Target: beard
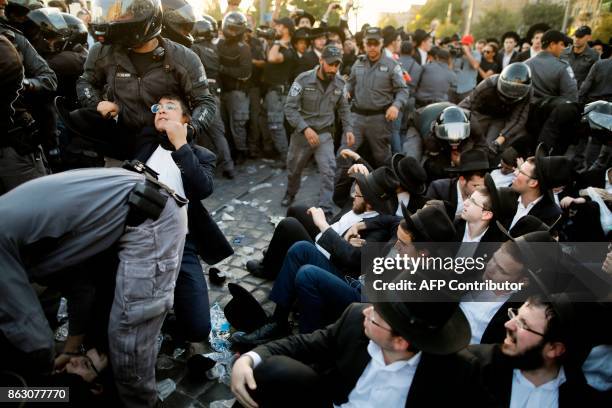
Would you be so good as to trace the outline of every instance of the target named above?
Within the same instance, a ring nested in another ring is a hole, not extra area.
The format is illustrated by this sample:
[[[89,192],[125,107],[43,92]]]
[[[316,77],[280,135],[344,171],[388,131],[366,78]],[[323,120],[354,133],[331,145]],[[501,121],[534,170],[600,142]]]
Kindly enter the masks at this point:
[[[360,205],[353,204],[352,209],[352,211],[356,214],[360,214],[364,213],[366,209],[366,205],[365,201],[362,201]]]
[[[511,365],[515,368],[523,370],[530,370],[542,367],[544,363],[544,359],[542,353],[545,344],[542,340],[541,342],[520,354],[515,356],[510,357]]]
[[[326,81],[330,81],[334,79],[336,75],[336,73],[330,73],[324,72],[324,76]]]

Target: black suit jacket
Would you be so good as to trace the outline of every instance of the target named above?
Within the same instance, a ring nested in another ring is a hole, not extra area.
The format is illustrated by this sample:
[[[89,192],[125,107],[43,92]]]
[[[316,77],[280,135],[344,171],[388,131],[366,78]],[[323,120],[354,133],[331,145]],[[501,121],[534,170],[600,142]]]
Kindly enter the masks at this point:
[[[510,359],[502,353],[500,345],[496,344],[488,345],[473,345],[468,347],[467,351],[479,360],[482,382],[488,393],[496,398],[496,402],[499,406],[508,407],[511,401],[513,369]],[[559,408],[572,407],[603,407],[602,395],[588,385],[580,371],[564,367],[566,381],[559,388]]]
[[[528,50],[518,53],[518,54],[513,62],[523,62],[531,58],[531,52],[529,48]]]
[[[193,143],[182,146],[179,150],[172,153],[173,158],[180,170],[186,195],[189,200],[188,209],[188,222],[189,234],[195,237],[198,248],[198,253],[207,264],[212,265],[217,263],[233,254],[233,249],[217,225],[201,202],[213,192],[213,181],[216,156],[209,150]],[[136,154],[135,158],[145,163],[157,148],[160,140],[155,137],[155,132],[149,129],[142,133],[148,133]]]
[[[553,225],[558,219],[562,212],[561,208],[554,202],[548,193],[544,193],[543,198],[536,204],[533,207],[528,214],[536,217],[549,226]],[[509,228],[510,225],[518,207],[518,201],[514,200],[513,203],[513,210],[511,215],[506,222],[506,228]],[[517,200],[518,198],[518,194],[516,194]]]
[[[355,303],[348,307],[338,321],[323,329],[318,330],[310,334],[293,335],[253,349],[263,360],[275,355],[284,355],[306,364],[314,365],[324,378],[323,383],[328,384],[334,403],[339,405],[348,401],[348,397],[371,359],[367,349],[369,339],[364,335],[362,310],[368,305]],[[480,385],[479,374],[475,369],[475,358],[468,353],[460,352],[449,356],[440,356],[423,353],[406,400],[406,407],[466,407],[491,406],[489,402],[482,401],[489,398]]]
[[[446,178],[442,179],[438,179],[431,182],[425,195],[430,199],[434,199],[446,201],[450,203],[452,208],[453,214],[455,213],[458,205],[457,198],[457,185],[456,187],[457,178]]]
[[[500,73],[502,69],[503,71],[503,60],[504,52],[503,47],[497,54],[495,60],[499,67]],[[511,57],[509,64],[514,63],[518,57],[519,53],[517,51],[513,51]]]
[[[310,51],[305,52],[302,57],[298,60],[296,70],[295,68],[295,73],[294,77],[296,77],[300,74],[307,71],[312,69],[319,65],[319,58],[313,50],[308,50]]]

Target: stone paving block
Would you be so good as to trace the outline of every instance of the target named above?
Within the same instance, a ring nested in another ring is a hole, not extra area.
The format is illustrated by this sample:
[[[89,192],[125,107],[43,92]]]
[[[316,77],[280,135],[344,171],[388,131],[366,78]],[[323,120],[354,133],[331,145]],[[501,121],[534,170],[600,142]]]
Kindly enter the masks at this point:
[[[212,402],[220,400],[225,400],[234,398],[233,394],[232,394],[230,389],[226,385],[216,382],[207,392],[203,394],[198,397],[198,401],[202,403],[206,406]]]

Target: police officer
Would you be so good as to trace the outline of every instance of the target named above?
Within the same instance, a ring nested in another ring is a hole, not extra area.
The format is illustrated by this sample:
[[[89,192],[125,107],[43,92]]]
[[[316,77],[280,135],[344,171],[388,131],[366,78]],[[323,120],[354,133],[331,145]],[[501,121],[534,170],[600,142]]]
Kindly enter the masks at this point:
[[[251,75],[252,71],[251,53],[248,45],[244,41],[244,37],[247,27],[247,21],[245,15],[237,10],[225,16],[222,23],[223,38],[218,42],[217,47],[220,62],[219,69],[219,78],[221,83],[223,112],[234,142],[236,161],[241,162],[247,158],[248,153],[246,124],[249,118],[249,99],[247,93],[247,81]]]
[[[314,154],[321,177],[319,205],[329,216],[333,211],[332,197],[333,193],[335,164],[333,136],[336,109],[340,116],[343,128],[348,137],[353,138],[348,100],[345,91],[345,80],[337,73],[342,60],[342,50],[334,45],[328,45],[323,50],[319,66],[298,76],[290,89],[285,107],[285,115],[288,121],[295,130],[291,136],[287,158],[288,180],[287,192],[281,203],[284,207],[291,205],[299,189],[302,171]]]
[[[249,126],[248,143],[249,157],[254,158],[259,157],[263,150],[273,150],[271,139],[267,137],[267,143],[264,142],[264,128],[260,125],[262,117],[262,90],[261,92],[263,69],[266,63],[266,53],[264,47],[264,42],[255,35],[254,37],[252,27],[247,27],[246,38],[245,42],[249,45],[251,54],[252,70],[251,76],[247,82],[249,101]]]
[[[221,92],[219,78],[219,58],[216,44],[212,43],[218,34],[217,25],[212,17],[200,20],[195,23],[193,31],[194,42],[191,48],[198,56],[204,66],[208,79],[209,89],[214,98],[218,108],[215,115],[214,119],[204,133],[209,137],[220,159],[224,177],[231,179],[235,177],[234,163],[232,158],[227,140],[225,136],[225,126],[221,115],[220,102],[220,98]],[[202,145],[205,143],[197,143]]]
[[[100,124],[96,123],[92,130],[105,134],[111,132],[124,135],[125,145],[121,147],[129,155],[133,152],[135,141],[134,135],[139,134],[143,128],[153,126],[153,119],[148,109],[166,94],[175,94],[187,101],[192,109],[191,128],[199,135],[214,118],[216,107],[214,98],[210,95],[205,71],[198,57],[191,50],[160,36],[162,25],[162,12],[160,0],[128,0],[122,3],[122,12],[117,12],[115,3],[110,3],[103,0],[94,0],[92,4],[93,14],[91,28],[98,43],[93,46],[86,61],[84,73],[77,83],[77,93],[81,106],[97,109],[103,119]],[[104,118],[114,117],[116,122]]]
[[[528,125],[530,129],[538,135],[538,142],[544,143],[547,150],[554,149],[554,155],[563,155],[572,141],[573,131],[578,120],[579,111],[577,105],[577,87],[574,73],[570,65],[559,58],[565,47],[568,40],[564,34],[556,30],[548,30],[542,37],[542,50],[539,54],[525,62],[531,70],[534,92]],[[535,147],[536,142],[532,140],[531,147]]]
[[[561,55],[561,59],[567,61],[571,67],[574,73],[578,89],[586,78],[592,65],[599,60],[599,54],[588,45],[588,43],[591,39],[591,28],[587,26],[580,26],[574,33],[574,41],[572,46],[565,49]]]
[[[294,32],[294,21],[288,17],[274,20],[277,39],[272,45],[267,54],[267,62],[264,68],[263,79],[264,83],[267,88],[267,92],[265,98],[265,104],[267,111],[268,127],[276,149],[279,154],[283,167],[286,161],[288,145],[286,131],[284,127],[284,114],[283,109],[290,84],[292,83],[292,77],[297,61],[297,55],[291,45],[291,38]]]
[[[356,151],[366,139],[374,160],[373,167],[379,167],[390,158],[390,143],[393,125],[393,121],[398,117],[399,112],[408,101],[409,95],[408,88],[403,77],[401,66],[395,60],[382,55],[382,33],[379,27],[369,27],[364,33],[364,44],[366,48],[366,56],[360,56],[353,66],[348,82],[348,91],[353,100],[352,113],[352,120],[355,136],[342,138],[342,144],[338,151],[351,147]],[[338,161],[347,160],[338,155]],[[346,166],[338,165],[339,169]]]

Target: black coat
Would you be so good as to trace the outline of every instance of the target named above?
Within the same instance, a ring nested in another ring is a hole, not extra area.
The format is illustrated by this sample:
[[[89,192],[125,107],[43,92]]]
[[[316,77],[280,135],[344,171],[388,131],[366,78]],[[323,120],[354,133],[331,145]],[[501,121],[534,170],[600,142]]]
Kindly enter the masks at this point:
[[[456,178],[446,178],[442,179],[438,179],[431,182],[425,195],[430,199],[442,200],[450,203],[454,215],[458,206],[457,197],[457,188],[456,183],[458,179]]]
[[[233,254],[233,249],[221,231],[204,206],[201,201],[211,195],[213,191],[213,181],[216,156],[209,150],[193,143],[184,146],[171,154],[180,170],[186,195],[189,200],[188,209],[188,226],[190,235],[194,236],[198,247],[198,253],[207,264],[212,265],[217,263]],[[145,163],[153,153],[159,144],[156,138],[150,137],[141,146],[135,158]],[[149,134],[152,129],[148,129]]]
[[[511,360],[502,353],[499,345],[473,345],[468,347],[467,351],[479,360],[482,378],[482,382],[489,395],[493,395],[497,400],[496,402],[498,406],[508,407],[511,401],[512,387],[513,368],[511,364]],[[580,372],[565,368],[566,381],[559,388],[559,408],[572,407],[595,407],[604,406],[601,400],[601,394],[588,385]]]
[[[323,384],[327,384],[335,405],[339,405],[348,401],[348,397],[371,359],[367,349],[369,339],[365,336],[363,326],[364,318],[362,312],[367,305],[355,303],[349,306],[338,320],[326,328],[307,334],[296,335],[281,339],[253,349],[264,360],[275,355],[284,355],[306,364],[314,365],[324,378]],[[479,385],[479,375],[475,368],[475,357],[464,352],[446,356],[440,356],[424,353],[422,355],[406,400],[406,407],[466,407],[491,406],[483,400],[488,397]]]
[[[528,214],[536,217],[549,226],[553,225],[558,219],[562,212],[561,208],[554,202],[548,193],[544,193],[543,198],[536,204],[533,207]],[[508,228],[515,214],[518,207],[518,201],[512,200],[513,210],[507,222],[506,228]],[[518,194],[516,194],[517,200],[518,198]]]
[[[298,59],[297,65],[295,71],[295,77],[304,72],[311,70],[319,65],[319,58],[313,49],[305,52],[302,57]]]

